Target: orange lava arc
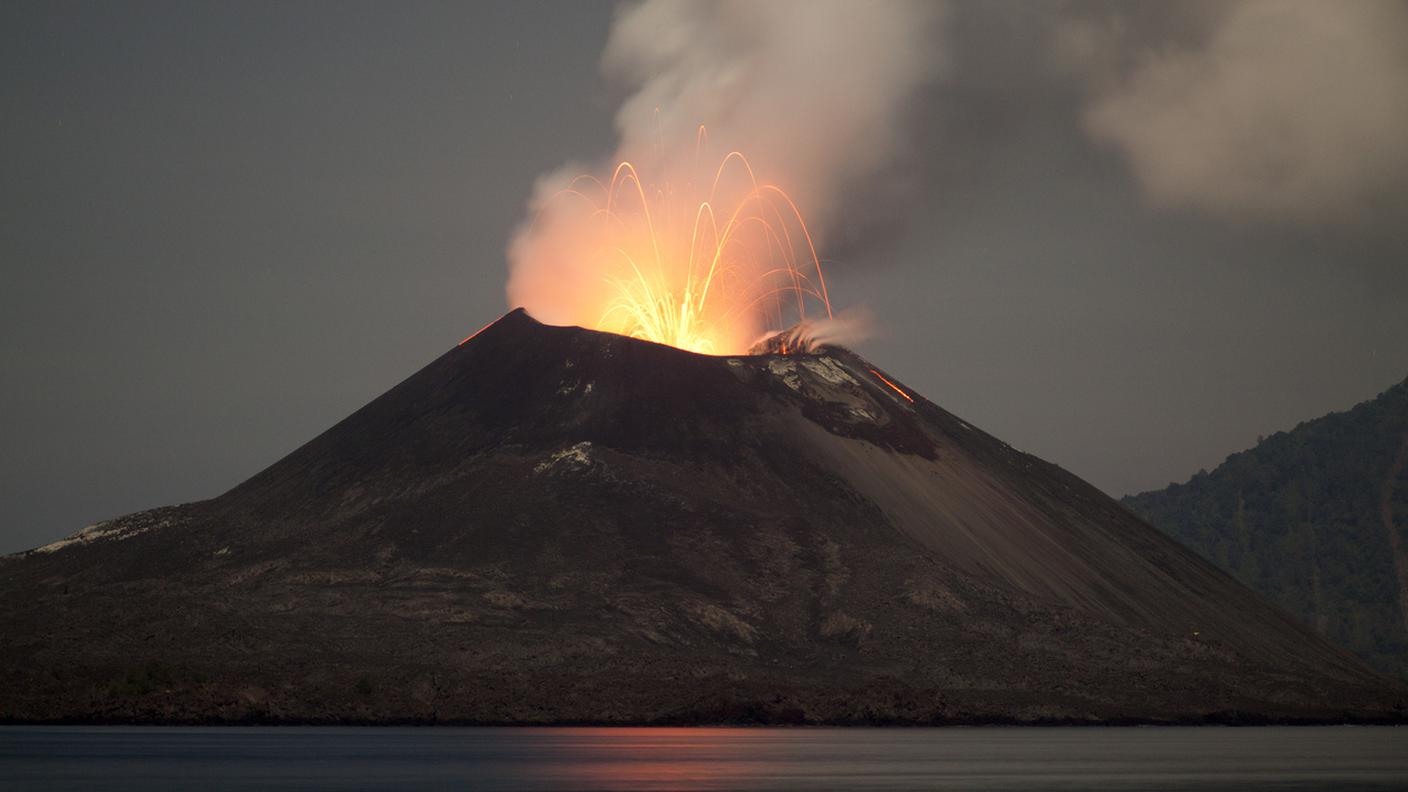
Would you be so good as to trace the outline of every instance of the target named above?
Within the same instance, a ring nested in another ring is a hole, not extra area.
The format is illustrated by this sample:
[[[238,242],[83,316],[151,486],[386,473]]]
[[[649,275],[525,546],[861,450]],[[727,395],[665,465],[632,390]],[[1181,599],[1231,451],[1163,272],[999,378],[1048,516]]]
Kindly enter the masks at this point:
[[[707,354],[744,354],[763,334],[815,318],[831,318],[832,311],[822,266],[811,234],[795,201],[779,186],[759,181],[745,155],[733,150],[705,178],[650,182],[632,162],[622,160],[614,169],[608,183],[584,174],[550,197],[534,223],[549,213],[572,224],[578,255],[589,270],[600,274],[602,288],[587,290],[576,299],[588,301],[576,311],[582,322],[597,329]]]

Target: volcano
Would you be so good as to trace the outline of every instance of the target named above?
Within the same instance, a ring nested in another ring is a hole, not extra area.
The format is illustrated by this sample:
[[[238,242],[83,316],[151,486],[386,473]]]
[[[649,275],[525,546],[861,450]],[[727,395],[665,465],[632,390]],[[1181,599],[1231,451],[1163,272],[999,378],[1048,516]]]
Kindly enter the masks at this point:
[[[836,346],[793,355],[704,356],[617,335],[540,324],[520,310],[510,313],[269,468],[217,498],[125,516],[0,562],[0,716],[9,721],[222,722],[694,723],[1277,722],[1402,720],[1407,697],[1401,683],[1379,676],[1078,478],[996,439],[931,403],[891,374]]]

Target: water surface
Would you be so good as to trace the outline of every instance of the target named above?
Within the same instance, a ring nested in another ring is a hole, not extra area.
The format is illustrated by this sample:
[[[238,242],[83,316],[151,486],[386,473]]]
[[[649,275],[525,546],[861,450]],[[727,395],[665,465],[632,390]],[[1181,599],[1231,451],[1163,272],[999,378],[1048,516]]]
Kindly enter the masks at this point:
[[[1170,789],[1408,789],[1408,728],[1376,727],[1275,728],[968,728],[922,729],[704,728],[658,729],[563,728],[545,729],[227,727],[204,728],[118,727],[0,727],[0,789],[102,789],[299,790],[424,788],[506,790],[565,789],[591,790],[896,789]]]

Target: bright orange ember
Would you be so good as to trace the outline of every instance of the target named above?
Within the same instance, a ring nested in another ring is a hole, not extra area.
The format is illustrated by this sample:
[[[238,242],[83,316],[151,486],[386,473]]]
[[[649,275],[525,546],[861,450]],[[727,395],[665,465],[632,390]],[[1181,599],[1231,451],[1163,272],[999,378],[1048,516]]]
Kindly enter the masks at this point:
[[[745,155],[733,150],[712,171],[696,172],[704,178],[651,181],[629,160],[615,166],[608,183],[584,174],[550,197],[534,222],[550,214],[555,224],[573,228],[571,254],[590,272],[599,275],[601,288],[581,288],[572,297],[587,304],[573,307],[579,322],[598,329],[708,354],[744,353],[763,333],[807,320],[809,308],[815,317],[833,315],[824,275],[813,239],[794,200],[779,186],[759,181]],[[696,159],[706,140],[702,127],[696,147]]]

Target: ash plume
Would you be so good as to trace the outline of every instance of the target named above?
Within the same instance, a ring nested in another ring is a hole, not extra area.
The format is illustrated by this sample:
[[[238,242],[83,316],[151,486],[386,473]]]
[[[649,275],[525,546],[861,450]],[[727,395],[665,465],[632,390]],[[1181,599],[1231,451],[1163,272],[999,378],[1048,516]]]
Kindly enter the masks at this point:
[[[620,142],[611,163],[563,169],[539,179],[527,221],[510,244],[508,300],[547,322],[591,325],[596,319],[587,308],[600,303],[601,277],[596,265],[580,255],[575,223],[541,216],[540,209],[584,170],[608,181],[612,163],[627,160],[664,182],[677,183],[700,180],[698,127],[706,127],[709,164],[735,149],[747,155],[759,179],[782,186],[795,201],[820,244],[846,208],[865,205],[867,196],[880,191],[875,183],[901,152],[907,99],[941,70],[944,5],[916,2],[861,3],[825,1],[691,3],[653,0],[619,7],[602,59],[603,74],[628,92],[615,118]]]
[[[1122,152],[1147,196],[1157,205],[1197,209],[1220,217],[1336,224],[1369,218],[1387,208],[1403,209],[1408,191],[1408,15],[1408,4],[1400,0],[1362,0],[1330,3],[1317,0],[1240,0],[1231,4],[1182,7],[1180,25],[1160,25],[1193,33],[1151,43],[1141,30],[1139,10],[1116,5],[1110,14],[1068,18],[1056,29],[1057,52],[1067,64],[1075,64],[1091,88],[1083,119],[1089,136]]]

